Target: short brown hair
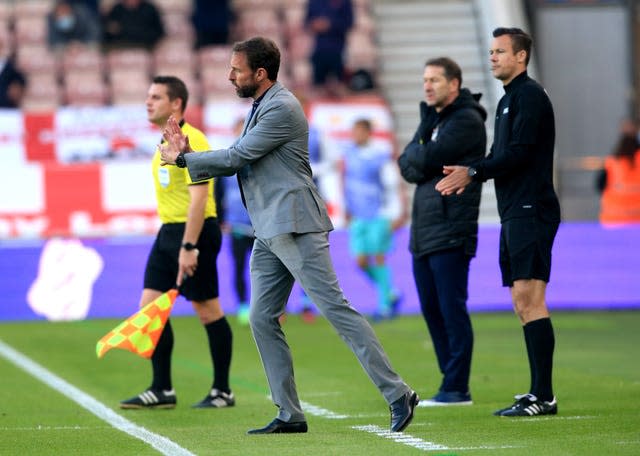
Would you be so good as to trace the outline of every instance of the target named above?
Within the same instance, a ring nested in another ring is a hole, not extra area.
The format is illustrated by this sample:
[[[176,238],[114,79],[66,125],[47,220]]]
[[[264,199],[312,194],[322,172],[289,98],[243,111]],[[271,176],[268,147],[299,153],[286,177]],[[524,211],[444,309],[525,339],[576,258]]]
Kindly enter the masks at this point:
[[[247,63],[253,72],[262,67],[266,70],[268,79],[272,81],[276,81],[278,75],[280,63],[280,52],[275,42],[267,38],[261,37],[255,37],[244,41],[235,43],[232,49],[233,53],[244,53],[247,58]]]
[[[449,81],[456,79],[459,81],[459,86],[462,86],[462,72],[460,67],[455,61],[448,57],[438,57],[431,59],[427,60],[425,66],[437,66],[443,68],[445,77]]]
[[[526,53],[525,65],[528,65],[530,57],[533,41],[530,35],[529,35],[521,29],[513,27],[514,28],[498,27],[493,32],[493,37],[496,38],[500,36],[507,35],[510,37],[514,53],[524,50]]]
[[[152,81],[152,83],[157,84],[164,84],[167,88],[167,94],[170,100],[172,101],[178,98],[182,100],[182,112],[184,112],[186,108],[189,96],[188,90],[185,84],[182,80],[177,77],[173,76],[155,76]]]

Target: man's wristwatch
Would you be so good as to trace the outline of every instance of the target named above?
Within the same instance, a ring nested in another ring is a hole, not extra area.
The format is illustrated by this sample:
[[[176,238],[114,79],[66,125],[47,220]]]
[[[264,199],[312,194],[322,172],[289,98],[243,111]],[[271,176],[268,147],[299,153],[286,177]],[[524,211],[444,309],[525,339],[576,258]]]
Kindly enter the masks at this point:
[[[175,161],[175,165],[179,168],[184,168],[187,166],[184,152],[180,152],[176,158]]]
[[[469,177],[473,179],[476,174],[477,174],[477,170],[476,169],[472,167],[468,167],[467,173]]]
[[[187,251],[191,251],[195,249],[196,249],[196,245],[193,244],[189,242],[186,242],[182,243],[181,247]]]

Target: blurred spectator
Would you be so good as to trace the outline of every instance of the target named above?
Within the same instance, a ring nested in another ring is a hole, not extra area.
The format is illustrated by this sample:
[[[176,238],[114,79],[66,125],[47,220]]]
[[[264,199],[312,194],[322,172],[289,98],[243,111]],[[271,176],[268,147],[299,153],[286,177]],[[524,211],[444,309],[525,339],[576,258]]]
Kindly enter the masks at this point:
[[[164,28],[159,11],[153,3],[145,0],[118,0],[104,17],[104,41],[107,48],[122,47],[142,47],[152,49],[165,34]]]
[[[70,0],[70,3],[76,5],[82,5],[90,11],[90,12],[98,17],[100,13],[100,0]]]
[[[313,84],[327,95],[339,95],[344,86],[345,79],[344,62],[344,51],[348,32],[353,25],[354,20],[351,0],[309,0],[305,24],[307,28],[315,37],[314,47],[311,58],[313,69]]]
[[[202,47],[210,45],[227,44],[229,40],[230,26],[235,20],[233,12],[230,6],[230,0],[193,0],[193,13],[191,19],[196,35],[195,48],[198,49]]]
[[[637,123],[630,119],[624,119],[620,127],[620,136],[615,148],[610,156],[605,159],[604,167],[598,175],[596,184],[597,188],[602,194],[601,198],[600,221],[605,224],[630,223],[640,222],[640,148],[639,133]]]
[[[640,147],[639,131],[635,122],[630,119],[624,119],[620,125],[620,135],[615,147],[612,152],[611,156],[618,159],[625,159],[632,162],[636,153]],[[607,186],[607,171],[605,166],[598,174],[596,180],[596,185],[597,189],[601,194]]]
[[[53,49],[62,48],[71,43],[94,44],[99,44],[101,33],[98,17],[87,8],[84,4],[78,3],[74,3],[69,0],[57,0],[47,18],[48,32],[48,44]]]
[[[6,47],[6,43],[5,38],[0,36],[0,108],[19,108],[25,93],[27,81],[25,76],[16,66]]]
[[[372,136],[373,125],[369,119],[357,119],[352,126],[352,140],[347,146],[344,153],[343,176],[343,184],[346,215],[349,227],[349,239],[350,251],[358,267],[375,287],[378,294],[377,311],[373,314],[374,321],[396,317],[401,295],[393,288],[392,272],[386,261],[386,256],[391,250],[394,230],[399,224],[392,220],[384,213],[385,193],[383,174],[386,166],[393,166],[392,151],[388,148],[374,144]]]

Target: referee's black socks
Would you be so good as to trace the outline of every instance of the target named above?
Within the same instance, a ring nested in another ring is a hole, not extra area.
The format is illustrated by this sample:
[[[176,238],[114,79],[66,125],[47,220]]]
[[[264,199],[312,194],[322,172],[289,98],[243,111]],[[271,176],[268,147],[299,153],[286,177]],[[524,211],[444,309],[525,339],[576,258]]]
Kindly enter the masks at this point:
[[[172,389],[171,372],[171,356],[174,343],[174,337],[170,320],[168,319],[151,358],[153,373],[153,380],[151,389],[158,391]]]
[[[555,344],[555,338],[552,323],[549,317],[532,321],[524,325],[525,340],[527,344],[527,348],[530,366],[532,370],[532,383],[530,392],[536,396],[539,400],[545,401],[549,401],[553,400],[552,376],[553,360],[553,356]]]
[[[215,388],[226,393],[230,393],[229,380],[229,374],[232,352],[232,330],[225,316],[204,326],[208,337],[210,351],[213,367],[213,383],[212,388]]]

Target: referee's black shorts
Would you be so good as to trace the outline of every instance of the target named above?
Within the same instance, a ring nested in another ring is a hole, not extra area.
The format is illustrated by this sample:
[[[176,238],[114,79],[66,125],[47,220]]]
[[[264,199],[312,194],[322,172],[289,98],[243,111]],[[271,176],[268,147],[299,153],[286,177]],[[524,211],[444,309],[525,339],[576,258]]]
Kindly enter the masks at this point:
[[[196,245],[199,251],[197,268],[194,275],[183,282],[180,292],[188,301],[202,301],[219,297],[218,278],[216,261],[221,245],[221,232],[216,218],[207,218],[204,223],[202,231]],[[178,259],[185,227],[184,223],[162,224],[148,257],[144,278],[144,288],[156,290],[163,292],[175,287],[178,271]]]
[[[501,226],[499,260],[503,286],[512,287],[514,280],[529,279],[536,279],[549,282],[551,269],[552,247],[559,226],[557,222],[550,223],[542,221],[534,217],[524,217],[511,219],[503,222]]]

